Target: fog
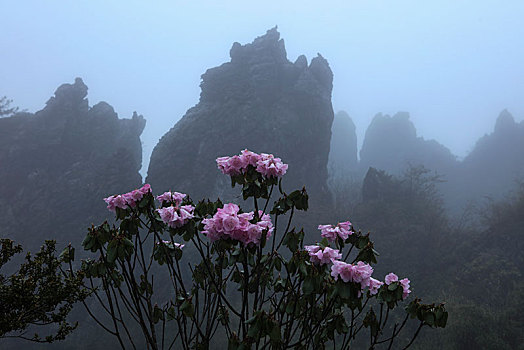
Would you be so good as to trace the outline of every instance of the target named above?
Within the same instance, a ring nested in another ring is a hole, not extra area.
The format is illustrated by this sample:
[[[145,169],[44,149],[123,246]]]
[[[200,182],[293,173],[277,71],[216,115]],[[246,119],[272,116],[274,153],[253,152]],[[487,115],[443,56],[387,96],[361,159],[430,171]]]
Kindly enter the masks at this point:
[[[229,61],[229,51],[233,42],[248,43],[276,24],[285,42],[288,57],[292,62],[302,53],[310,59],[319,53],[327,59],[334,74],[333,110],[345,110],[355,121],[359,147],[367,127],[376,113],[394,114],[399,111],[408,111],[421,137],[438,140],[460,158],[470,151],[479,137],[490,132],[500,111],[507,108],[519,122],[524,117],[524,48],[523,1],[513,1],[320,1],[267,2],[247,5],[245,1],[197,2],[157,1],[153,3],[138,1],[17,1],[5,0],[0,3],[2,18],[0,25],[0,94],[14,100],[13,104],[30,112],[40,110],[59,84],[82,77],[88,87],[90,105],[106,100],[122,118],[129,118],[134,110],[148,119],[142,138],[144,156],[142,175],[146,173],[150,153],[160,137],[191,107],[198,102],[200,77],[207,69]]]
[[[274,347],[335,348],[408,348],[430,350],[518,349],[524,344],[524,108],[524,1],[407,1],[203,1],[0,1],[0,349],[42,349],[41,344],[27,344],[32,334],[58,333],[47,349],[161,348],[168,344],[174,348]],[[78,304],[69,311],[69,296],[87,297],[75,287],[89,288],[88,313]],[[59,282],[69,273],[77,273],[76,287]],[[80,325],[72,334],[62,321],[66,318]],[[50,262],[40,254],[59,255]],[[63,270],[73,253],[77,259]]]

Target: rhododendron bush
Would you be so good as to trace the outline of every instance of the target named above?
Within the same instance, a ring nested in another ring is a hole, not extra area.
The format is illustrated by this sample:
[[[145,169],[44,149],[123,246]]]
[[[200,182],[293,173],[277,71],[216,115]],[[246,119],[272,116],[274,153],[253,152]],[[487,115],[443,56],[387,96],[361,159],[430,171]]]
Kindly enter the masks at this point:
[[[240,185],[243,198],[252,210],[243,210],[239,204],[205,200],[194,202],[186,193],[168,192],[155,196],[149,185],[122,195],[114,195],[104,199],[108,209],[116,214],[116,224],[106,223],[90,228],[82,246],[93,253],[93,258],[82,262],[82,271],[86,276],[86,284],[102,307],[98,310],[109,314],[109,319],[89,310],[100,326],[115,336],[122,348],[140,348],[144,341],[150,349],[170,348],[199,349],[227,347],[231,349],[299,348],[303,349],[348,348],[355,344],[368,348],[385,347],[405,348],[411,345],[422,327],[445,327],[448,314],[442,304],[423,304],[412,296],[410,280],[391,273],[386,276],[375,276],[373,267],[377,262],[377,253],[369,236],[354,228],[348,220],[330,224],[320,223],[317,232],[305,232],[292,227],[294,212],[308,210],[308,195],[305,189],[285,192],[281,181],[289,166],[270,154],[258,154],[245,150],[239,155],[217,158],[218,169],[231,178],[232,187]],[[141,330],[141,341],[131,328]],[[390,316],[398,308],[401,315]]]

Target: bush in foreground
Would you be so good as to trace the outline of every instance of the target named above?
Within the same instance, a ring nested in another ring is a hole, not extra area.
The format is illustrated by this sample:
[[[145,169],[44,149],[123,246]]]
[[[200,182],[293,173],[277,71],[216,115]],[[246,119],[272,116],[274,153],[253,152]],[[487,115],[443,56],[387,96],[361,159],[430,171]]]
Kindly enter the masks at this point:
[[[122,348],[136,348],[145,342],[150,349],[179,348],[205,349],[227,343],[229,349],[297,348],[301,349],[348,348],[353,344],[367,342],[367,348],[385,347],[406,348],[411,345],[423,327],[445,327],[448,315],[443,304],[422,304],[418,298],[407,301],[411,293],[409,280],[390,273],[383,280],[373,276],[373,264],[377,263],[377,254],[368,235],[355,229],[349,221],[319,225],[320,234],[306,234],[292,227],[294,212],[308,210],[308,196],[305,188],[288,193],[283,190],[282,177],[287,172],[287,164],[269,154],[256,154],[245,149],[239,156],[217,158],[218,168],[231,178],[232,186],[240,185],[243,198],[255,210],[243,211],[237,204],[205,200],[195,203],[185,193],[167,192],[155,197],[149,185],[125,194],[105,198],[109,210],[116,212],[116,225],[104,224],[90,228],[83,244],[84,249],[93,253],[93,258],[83,261],[80,273],[86,276],[86,286],[94,295],[104,316],[88,309],[91,316],[108,332],[115,336]],[[405,315],[394,313],[406,302]],[[144,339],[137,339],[135,328],[141,330]],[[269,203],[278,190],[278,197],[270,209]],[[416,327],[407,326],[410,318],[415,319]]]

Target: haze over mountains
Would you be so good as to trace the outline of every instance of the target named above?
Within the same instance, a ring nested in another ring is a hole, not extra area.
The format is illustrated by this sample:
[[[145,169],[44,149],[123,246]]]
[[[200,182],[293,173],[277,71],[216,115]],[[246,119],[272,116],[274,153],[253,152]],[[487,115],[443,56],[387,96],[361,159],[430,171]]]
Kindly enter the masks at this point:
[[[159,141],[152,154],[146,181],[150,183],[156,195],[166,190],[186,192],[195,200],[206,197],[240,201],[230,190],[230,181],[216,169],[215,157],[236,154],[245,148],[258,152],[274,153],[290,166],[285,178],[286,190],[304,186],[308,189],[315,216],[304,223],[310,226],[355,218],[385,242],[383,258],[390,264],[397,264],[422,280],[420,290],[429,290],[436,284],[426,271],[434,268],[441,279],[452,276],[438,292],[443,294],[454,286],[456,301],[466,294],[453,283],[465,273],[456,269],[488,254],[496,264],[507,254],[514,254],[522,239],[518,200],[507,205],[517,213],[506,220],[516,244],[503,243],[511,252],[497,250],[493,255],[488,244],[478,245],[461,242],[472,232],[452,230],[439,199],[441,193],[449,211],[458,214],[469,200],[481,201],[487,195],[499,200],[516,187],[516,181],[524,179],[524,122],[517,123],[508,111],[503,111],[494,122],[494,131],[480,139],[473,150],[461,162],[440,142],[419,137],[407,111],[392,116],[377,114],[367,129],[360,152],[358,148],[357,129],[347,112],[334,114],[331,99],[334,75],[327,60],[319,54],[310,61],[303,55],[291,63],[279,32],[274,27],[248,44],[233,43],[230,52],[230,61],[206,71],[202,76],[200,101],[183,116]],[[140,139],[146,120],[136,113],[129,119],[120,119],[111,106],[104,102],[89,107],[86,84],[78,77],[75,82],[61,85],[42,110],[35,113],[19,113],[0,120],[0,204],[1,236],[13,238],[34,250],[44,239],[55,238],[62,245],[70,241],[78,245],[90,223],[99,223],[109,216],[102,198],[134,189],[141,185],[142,145]],[[419,166],[442,175],[446,181],[436,187],[417,170]],[[337,205],[341,197],[356,204],[350,209]],[[520,295],[519,283],[511,284],[509,295]],[[351,178],[353,188],[332,185]],[[520,279],[522,268],[519,261],[514,274]],[[489,239],[489,232],[482,231],[474,236]],[[412,243],[414,248],[404,255],[402,249]],[[472,281],[472,290],[477,290],[479,281]],[[487,307],[482,299],[474,307]],[[461,244],[465,244],[468,255],[464,257]],[[510,349],[516,337],[506,341]],[[448,261],[456,261],[452,269]]]
[[[57,88],[53,97],[48,100],[44,109],[35,113],[19,113],[14,116],[0,119],[0,197],[1,236],[15,239],[29,249],[40,247],[44,239],[56,239],[63,244],[69,242],[80,244],[87,227],[107,214],[101,199],[111,194],[124,192],[141,184],[142,180],[139,172],[142,160],[140,136],[145,126],[145,119],[136,113],[129,119],[119,119],[112,107],[104,101],[90,107],[86,98],[88,88],[79,77],[73,84],[64,84]]]
[[[354,156],[357,152],[355,127],[350,117],[344,112],[337,113],[334,124],[338,128],[333,131],[331,143],[331,176],[338,177],[348,174],[362,178],[369,167],[380,169],[394,175],[400,175],[411,166],[421,166],[442,176],[443,183],[439,186],[447,205],[454,210],[460,210],[469,201],[478,201],[484,197],[499,199],[507,195],[524,177],[524,122],[517,123],[508,111],[504,109],[496,120],[493,132],[479,139],[474,149],[461,161],[447,148],[435,140],[427,140],[418,136],[415,126],[411,121],[407,112],[399,112],[393,116],[377,114],[367,129],[360,154],[360,158],[357,163]]]
[[[333,75],[326,60],[320,54],[309,63],[304,55],[292,63],[288,61],[284,44],[277,30],[273,28],[250,44],[233,44],[230,53],[231,61],[204,73],[200,102],[187,113],[160,141],[153,152],[147,179],[158,191],[172,189],[188,192],[196,199],[204,196],[230,198],[232,193],[223,190],[226,181],[216,169],[214,159],[219,156],[235,154],[245,148],[260,152],[273,152],[290,164],[288,179],[290,186],[299,187],[306,185],[315,198],[329,199],[327,184],[329,171],[331,178],[353,178],[361,181],[370,166],[398,176],[410,166],[420,165],[443,176],[445,182],[439,186],[448,206],[458,211],[470,200],[479,200],[486,196],[502,199],[524,175],[524,122],[517,123],[508,111],[503,111],[496,120],[494,131],[480,139],[472,152],[460,162],[444,145],[418,136],[408,112],[400,112],[392,116],[377,114],[367,129],[361,150],[357,150],[357,129],[346,112],[339,112],[334,119],[330,97]],[[52,233],[67,240],[67,233],[87,224],[104,213],[101,198],[139,186],[142,150],[139,138],[146,121],[136,114],[129,120],[119,120],[112,107],[104,101],[89,108],[87,98],[87,87],[80,78],[73,84],[65,84],[59,87],[44,109],[34,114],[20,113],[12,117],[0,119],[0,160],[3,165],[0,192],[1,219],[6,223],[4,231],[10,235],[29,207],[34,220],[23,220],[23,231],[44,237]],[[59,210],[65,210],[65,216],[52,215]]]
[[[333,111],[331,103],[331,95],[333,74],[326,60],[320,55],[312,59],[309,65],[305,56],[301,56],[293,63],[288,60],[284,44],[277,29],[273,28],[250,44],[242,45],[235,42],[230,51],[231,61],[207,70],[202,76],[200,101],[162,138],[153,151],[146,181],[159,190],[175,189],[189,193],[196,198],[217,196],[231,198],[231,193],[222,192],[228,187],[228,179],[217,171],[215,159],[221,156],[237,154],[245,148],[258,153],[272,153],[289,163],[288,178],[289,186],[300,188],[306,184],[316,198],[327,196],[327,163]]]

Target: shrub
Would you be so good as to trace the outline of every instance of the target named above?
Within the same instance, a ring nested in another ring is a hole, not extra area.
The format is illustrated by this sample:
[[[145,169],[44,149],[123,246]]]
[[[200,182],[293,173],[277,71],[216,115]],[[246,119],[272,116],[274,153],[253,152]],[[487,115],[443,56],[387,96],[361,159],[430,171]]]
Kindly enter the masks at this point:
[[[288,166],[272,155],[255,153],[245,150],[239,156],[217,158],[218,168],[231,178],[232,187],[240,185],[243,198],[255,210],[243,211],[237,204],[206,200],[195,203],[185,193],[167,192],[155,197],[149,185],[125,194],[106,197],[108,209],[115,212],[117,223],[91,227],[83,243],[84,249],[93,252],[94,258],[83,261],[81,271],[86,277],[86,284],[100,305],[100,310],[110,317],[105,319],[87,309],[99,325],[116,337],[122,348],[136,347],[145,342],[150,349],[177,347],[203,349],[228,345],[228,349],[347,348],[352,344],[368,343],[367,347],[391,346],[397,340],[404,349],[412,344],[422,327],[445,327],[448,315],[443,304],[422,304],[416,297],[407,304],[404,317],[393,312],[406,302],[411,292],[409,280],[390,273],[381,281],[372,277],[378,255],[369,236],[354,228],[348,220],[334,225],[319,225],[320,235],[307,234],[292,227],[294,212],[308,210],[308,195],[305,188],[288,193],[283,190],[282,179]],[[144,338],[140,340],[133,334],[137,326]],[[416,319],[417,327],[407,326],[409,318]],[[275,193],[277,198],[270,210],[269,205]],[[401,331],[412,330],[410,337]]]

